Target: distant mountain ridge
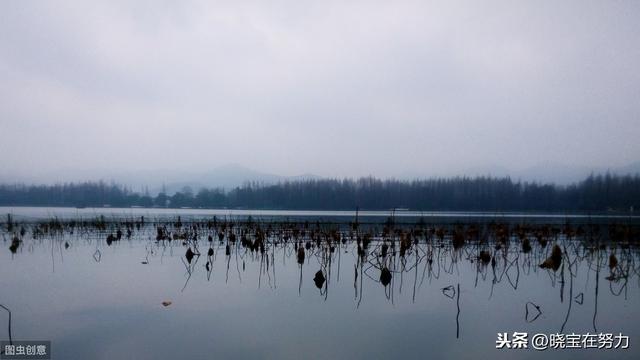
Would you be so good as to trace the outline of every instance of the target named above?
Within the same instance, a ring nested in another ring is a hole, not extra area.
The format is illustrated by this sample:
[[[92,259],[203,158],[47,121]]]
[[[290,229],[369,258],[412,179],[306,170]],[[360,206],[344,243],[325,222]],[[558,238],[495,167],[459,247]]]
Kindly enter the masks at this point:
[[[293,176],[286,176],[269,173],[260,172],[237,164],[227,164],[201,174],[186,174],[185,178],[173,181],[166,182],[163,187],[167,193],[172,193],[188,187],[195,191],[203,187],[210,188],[223,188],[227,190],[240,186],[248,182],[255,182],[267,184],[271,184],[283,181],[290,181],[310,179],[320,179],[320,176],[312,174],[305,174]],[[151,192],[158,192],[162,190],[162,187],[157,187]]]
[[[313,179],[320,179],[324,177],[313,174],[305,174],[293,176],[287,176],[257,171],[237,164],[227,164],[202,173],[182,173],[178,176],[166,177],[164,187],[167,193],[173,193],[187,187],[191,188],[195,192],[201,188],[222,188],[229,190],[249,182],[256,182],[266,184],[273,184],[284,181],[291,181]],[[599,174],[609,173],[618,175],[635,174],[640,174],[640,162],[632,163],[622,167],[612,168],[577,166],[571,166],[550,162],[546,162],[521,170],[511,171],[505,167],[497,166],[476,167],[463,172],[464,175],[473,177],[478,176],[504,177],[508,176],[515,180],[544,183],[553,183],[561,185],[565,185],[583,180],[592,173]],[[417,175],[417,173],[412,176],[406,174],[397,178],[406,180],[444,176],[448,177],[460,174],[445,174],[441,175],[431,174]],[[156,184],[149,189],[152,194],[162,191],[162,184]]]

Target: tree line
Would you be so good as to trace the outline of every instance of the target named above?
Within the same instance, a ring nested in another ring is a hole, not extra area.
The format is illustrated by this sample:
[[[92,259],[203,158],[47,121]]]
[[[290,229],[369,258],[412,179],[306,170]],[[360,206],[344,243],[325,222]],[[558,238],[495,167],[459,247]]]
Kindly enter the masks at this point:
[[[394,208],[404,208],[420,211],[448,210],[453,211],[576,211],[627,211],[640,209],[640,175],[624,175],[601,174],[592,175],[581,181],[570,185],[560,185],[515,181],[509,178],[479,177],[459,177],[416,180],[383,180],[371,177],[355,179],[314,179],[266,184],[251,182],[227,191],[220,188],[203,188],[196,192],[187,187],[173,194],[160,193],[154,196],[134,191],[123,185],[101,182],[87,182],[50,185],[28,185],[22,184],[0,185],[0,206],[20,206],[113,207],[166,207],[274,209],[311,210],[352,210],[356,208],[375,210],[386,210]]]

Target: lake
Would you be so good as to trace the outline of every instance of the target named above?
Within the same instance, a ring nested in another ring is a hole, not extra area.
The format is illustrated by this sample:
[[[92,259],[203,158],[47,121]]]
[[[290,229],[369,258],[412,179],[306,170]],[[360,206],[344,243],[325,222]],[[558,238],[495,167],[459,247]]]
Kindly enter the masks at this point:
[[[0,340],[20,341],[51,341],[52,359],[198,359],[221,358],[312,359],[533,358],[584,358],[627,359],[638,358],[640,287],[637,218],[600,215],[445,213],[360,212],[356,221],[355,212],[321,212],[222,210],[1,208],[0,303],[12,312],[10,324],[7,311],[0,308]],[[506,333],[511,340],[514,332],[525,332],[529,341],[538,333],[565,344],[565,348],[537,350],[529,342],[527,349],[497,348],[498,333]],[[614,334],[613,347],[628,336],[628,349],[566,348],[567,338],[574,338],[581,334],[581,347],[586,347],[593,334]]]

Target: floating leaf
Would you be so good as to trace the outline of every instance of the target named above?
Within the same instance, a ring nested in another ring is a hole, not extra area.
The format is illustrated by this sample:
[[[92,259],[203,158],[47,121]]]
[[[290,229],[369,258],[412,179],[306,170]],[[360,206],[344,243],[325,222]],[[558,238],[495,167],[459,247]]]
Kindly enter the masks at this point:
[[[491,261],[492,257],[489,251],[482,250],[479,255],[479,259],[483,262],[482,263],[486,265],[487,264]]]
[[[387,267],[385,267],[381,270],[380,281],[385,287],[390,284],[392,277],[392,275],[390,271]]]
[[[19,246],[20,246],[21,240],[20,240],[16,237],[14,237],[11,244],[9,248],[11,252],[12,253],[16,253]]]
[[[186,252],[185,256],[189,264],[190,264],[195,254],[190,247],[189,247]]]
[[[441,289],[443,294],[444,295],[449,298],[452,299],[453,299],[456,293],[456,292],[455,288],[451,285],[448,286]]]
[[[550,257],[545,260],[540,266],[542,268],[548,269],[552,269],[556,272],[558,270],[562,261],[562,252],[559,246],[556,244],[554,246]]]
[[[540,306],[537,305],[530,301],[526,303],[525,308],[525,320],[530,323],[538,319],[542,313]]]
[[[615,255],[612,253],[609,258],[609,268],[612,270],[618,265],[618,261]]]
[[[324,284],[325,280],[326,280],[324,275],[320,269],[315,275],[313,280],[315,284],[318,289],[321,289]]]

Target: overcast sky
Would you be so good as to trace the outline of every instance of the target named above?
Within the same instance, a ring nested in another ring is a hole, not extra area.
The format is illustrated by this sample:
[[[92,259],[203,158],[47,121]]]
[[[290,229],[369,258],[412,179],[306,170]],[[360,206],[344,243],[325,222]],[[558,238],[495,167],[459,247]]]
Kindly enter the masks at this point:
[[[591,166],[619,166],[640,160],[640,1],[353,1],[104,1],[6,1],[0,1],[0,167],[5,176],[48,173],[62,169],[83,174],[156,169],[204,169],[235,162],[257,170],[285,175],[309,173],[328,176],[396,176],[408,173],[462,172],[470,168],[495,165],[517,170],[544,162]]]

